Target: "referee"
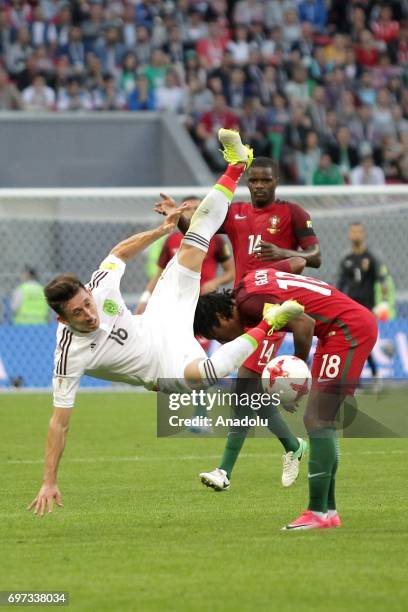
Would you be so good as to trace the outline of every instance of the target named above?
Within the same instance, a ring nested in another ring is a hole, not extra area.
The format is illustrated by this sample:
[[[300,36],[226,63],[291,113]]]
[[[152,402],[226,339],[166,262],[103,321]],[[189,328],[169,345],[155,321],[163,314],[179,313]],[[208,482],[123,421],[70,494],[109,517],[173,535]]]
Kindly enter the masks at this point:
[[[383,273],[383,267],[367,247],[365,229],[362,223],[358,222],[354,222],[349,225],[349,230],[348,237],[351,243],[351,252],[345,255],[340,264],[338,281],[337,285],[338,289],[346,294],[360,304],[372,311],[375,305],[375,288],[378,282],[381,288],[382,299],[386,301],[388,292],[386,278]],[[377,366],[371,353],[367,361],[372,373],[373,378],[377,378]]]

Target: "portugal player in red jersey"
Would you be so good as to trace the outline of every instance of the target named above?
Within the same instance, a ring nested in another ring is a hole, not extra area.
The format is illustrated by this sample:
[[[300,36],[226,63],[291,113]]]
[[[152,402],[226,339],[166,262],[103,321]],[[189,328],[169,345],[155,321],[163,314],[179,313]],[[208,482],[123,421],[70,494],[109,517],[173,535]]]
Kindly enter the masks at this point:
[[[200,333],[223,342],[230,340],[261,317],[265,303],[280,303],[288,299],[297,300],[304,308],[304,314],[291,321],[286,327],[294,336],[295,355],[306,361],[310,350],[313,336],[317,336],[318,342],[312,366],[312,388],[307,404],[304,420],[310,441],[309,476],[309,506],[300,517],[287,525],[285,529],[303,529],[333,527],[341,525],[335,502],[335,478],[338,460],[335,420],[339,409],[346,396],[353,395],[365,362],[377,339],[377,324],[374,315],[367,309],[324,281],[266,268],[250,271],[232,294],[227,292],[210,294],[200,299],[196,311],[195,327]]]
[[[319,268],[321,261],[319,243],[312,226],[310,215],[297,204],[276,199],[276,189],[278,185],[278,175],[276,165],[272,159],[265,157],[256,157],[248,171],[247,180],[252,202],[234,202],[230,205],[225,221],[217,233],[225,233],[231,241],[235,263],[235,286],[239,283],[248,271],[259,268],[260,263],[265,267],[300,273],[305,266]],[[270,431],[278,437],[284,447],[282,482],[283,486],[290,486],[296,480],[299,469],[299,461],[305,447],[302,441],[293,435],[278,411],[271,406],[268,422]],[[200,474],[203,483],[217,490],[228,489],[232,471],[248,433],[248,427],[234,427],[229,432],[226,445],[219,468]],[[264,339],[256,352],[240,367],[238,374],[237,393],[248,391],[248,385],[252,390],[259,379],[263,369],[277,352],[284,338],[284,334],[277,333]],[[158,212],[166,214],[166,208],[171,209],[176,206],[175,200],[169,199],[155,208]],[[187,231],[190,221],[182,216],[179,226],[183,234]]]

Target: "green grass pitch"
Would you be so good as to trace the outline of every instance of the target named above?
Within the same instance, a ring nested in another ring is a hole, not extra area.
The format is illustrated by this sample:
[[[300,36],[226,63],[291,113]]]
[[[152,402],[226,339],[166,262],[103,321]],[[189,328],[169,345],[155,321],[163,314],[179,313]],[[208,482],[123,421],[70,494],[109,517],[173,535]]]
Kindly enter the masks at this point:
[[[49,395],[0,395],[0,480],[1,484],[0,529],[1,564],[0,590],[70,591],[69,610],[115,611],[218,611],[223,612],[270,611],[406,611],[408,594],[407,479],[408,444],[406,439],[342,440],[342,463],[338,479],[338,500],[344,528],[300,533],[280,532],[280,528],[304,508],[307,496],[306,465],[302,465],[301,478],[287,491],[280,486],[281,446],[272,438],[248,439],[235,469],[231,490],[218,494],[201,486],[196,474],[202,470],[215,468],[224,443],[222,439],[157,439],[154,394],[80,394],[59,473],[64,508],[39,520],[25,510],[41,484],[43,451],[50,408]]]

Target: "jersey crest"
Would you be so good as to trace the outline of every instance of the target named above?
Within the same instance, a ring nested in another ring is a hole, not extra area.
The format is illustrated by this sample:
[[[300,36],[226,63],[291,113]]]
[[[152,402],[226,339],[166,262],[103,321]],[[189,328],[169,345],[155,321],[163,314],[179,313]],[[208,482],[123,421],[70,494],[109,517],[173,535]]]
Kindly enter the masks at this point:
[[[273,216],[269,218],[270,226],[272,227],[268,227],[267,230],[269,233],[274,234],[275,234],[280,231],[279,227],[278,227],[280,220],[280,218],[278,216],[274,215]]]

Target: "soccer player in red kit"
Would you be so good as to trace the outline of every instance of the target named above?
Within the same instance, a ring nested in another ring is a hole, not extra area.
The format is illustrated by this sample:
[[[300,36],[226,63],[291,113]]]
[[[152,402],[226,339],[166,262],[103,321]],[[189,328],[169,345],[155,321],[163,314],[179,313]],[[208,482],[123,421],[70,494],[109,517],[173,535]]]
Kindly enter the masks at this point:
[[[335,419],[344,398],[353,394],[358,383],[364,364],[376,341],[378,333],[376,319],[370,311],[327,283],[316,279],[267,268],[252,271],[247,275],[232,294],[227,292],[210,294],[200,299],[196,311],[195,328],[207,336],[225,342],[239,334],[239,330],[250,326],[252,321],[258,320],[266,304],[280,303],[288,299],[297,300],[304,308],[304,313],[286,325],[286,329],[294,334],[295,356],[307,361],[313,336],[317,336],[318,342],[312,366],[312,388],[307,404],[304,420],[310,441],[309,476],[309,507],[299,518],[287,525],[285,529],[304,529],[340,526],[340,519],[337,513],[335,501],[335,477],[338,463],[337,440],[335,433]]]
[[[305,266],[319,268],[321,261],[319,243],[312,226],[312,222],[308,213],[296,204],[276,199],[275,191],[278,185],[278,175],[276,165],[272,159],[265,157],[256,157],[247,173],[247,182],[251,197],[251,202],[234,202],[230,205],[225,221],[217,233],[225,233],[231,241],[235,263],[235,286],[239,283],[248,271],[258,268],[261,265],[290,272],[300,273]],[[271,408],[269,419],[269,428],[279,439],[284,447],[282,482],[283,486],[290,486],[296,480],[299,469],[299,461],[305,448],[301,440],[294,436],[281,416],[278,410]],[[229,488],[231,474],[248,432],[247,427],[234,427],[229,432],[220,466],[211,472],[204,472],[199,476],[204,484],[218,490]],[[285,336],[279,332],[265,339],[257,350],[240,368],[238,372],[237,393],[244,392],[247,384],[253,389],[254,379],[259,380],[264,367],[276,354]],[[179,227],[184,234],[188,230],[189,220],[181,217]],[[170,209],[176,206],[175,201],[169,200]],[[158,212],[165,213],[164,207],[155,207]]]

